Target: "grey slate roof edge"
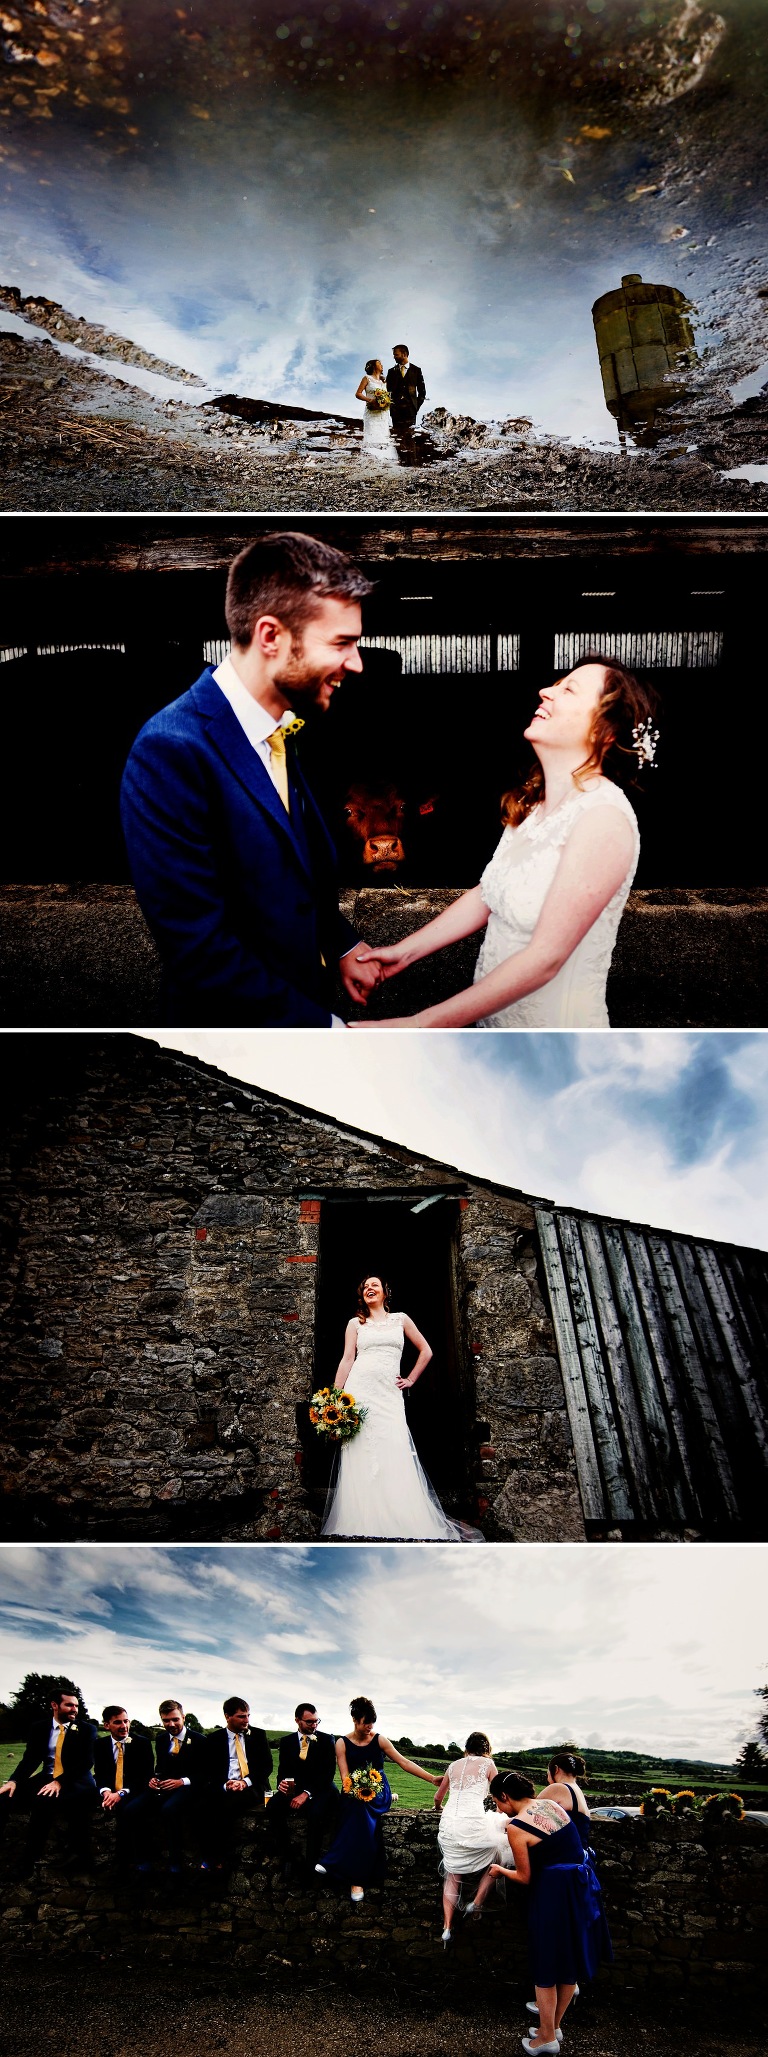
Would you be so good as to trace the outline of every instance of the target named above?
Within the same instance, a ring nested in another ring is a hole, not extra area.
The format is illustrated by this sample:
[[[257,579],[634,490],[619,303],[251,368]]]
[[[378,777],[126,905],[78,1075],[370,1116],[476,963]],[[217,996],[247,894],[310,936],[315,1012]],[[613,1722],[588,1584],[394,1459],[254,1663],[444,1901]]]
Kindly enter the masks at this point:
[[[713,1249],[764,1258],[768,1253],[758,1246],[736,1244],[678,1229],[670,1229],[611,1214],[598,1213],[568,1202],[557,1202],[457,1168],[397,1142],[368,1131],[261,1086],[250,1085],[195,1056],[146,1037],[138,1037],[119,1031],[119,1039],[133,1046],[141,1044],[176,1063],[225,1086],[245,1100],[265,1100],[275,1107],[284,1107],[301,1118],[323,1123],[361,1143],[374,1146],[413,1164],[420,1164],[451,1176],[457,1196],[463,1188],[486,1191],[531,1207],[596,1223],[631,1229]]]

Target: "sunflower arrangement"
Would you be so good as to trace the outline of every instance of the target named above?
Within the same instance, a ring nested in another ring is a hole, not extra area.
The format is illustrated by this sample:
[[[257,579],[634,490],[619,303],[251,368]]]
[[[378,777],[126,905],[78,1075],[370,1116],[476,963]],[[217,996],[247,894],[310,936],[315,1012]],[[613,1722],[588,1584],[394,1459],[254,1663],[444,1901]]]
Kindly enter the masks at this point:
[[[705,1821],[718,1823],[730,1820],[741,1820],[745,1812],[742,1797],[734,1792],[725,1793],[721,1792],[706,1796],[702,1806],[702,1816]]]
[[[673,1807],[672,1795],[668,1788],[652,1787],[642,1801],[640,1812],[647,1819],[656,1819],[662,1816],[672,1815]]]
[[[312,1394],[309,1412],[310,1421],[320,1435],[326,1436],[332,1441],[350,1441],[359,1431],[367,1414],[367,1409],[357,1404],[353,1395],[342,1389],[325,1387]]]
[[[344,1788],[353,1797],[369,1805],[381,1797],[383,1783],[382,1774],[372,1766],[364,1766],[354,1770]]]
[[[374,412],[383,412],[388,410],[391,406],[391,397],[389,393],[386,389],[379,389],[371,398],[366,401],[367,407]]]

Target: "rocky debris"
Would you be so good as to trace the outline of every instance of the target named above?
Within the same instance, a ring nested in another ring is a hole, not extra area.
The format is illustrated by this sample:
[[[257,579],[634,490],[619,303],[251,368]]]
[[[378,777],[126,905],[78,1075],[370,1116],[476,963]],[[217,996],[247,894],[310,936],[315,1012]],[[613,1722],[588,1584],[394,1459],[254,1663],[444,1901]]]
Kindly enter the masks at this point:
[[[17,287],[0,285],[0,306],[46,332],[55,341],[70,343],[88,352],[139,367],[189,385],[205,389],[203,380],[185,369],[169,364],[125,338],[109,331],[101,325],[71,314],[58,303],[39,296],[23,297]]]
[[[204,404],[208,408],[241,418],[247,422],[271,425],[277,423],[288,422],[343,423],[346,427],[361,430],[359,419],[306,408],[296,404],[278,403],[252,398],[248,396],[229,393],[217,396]]]

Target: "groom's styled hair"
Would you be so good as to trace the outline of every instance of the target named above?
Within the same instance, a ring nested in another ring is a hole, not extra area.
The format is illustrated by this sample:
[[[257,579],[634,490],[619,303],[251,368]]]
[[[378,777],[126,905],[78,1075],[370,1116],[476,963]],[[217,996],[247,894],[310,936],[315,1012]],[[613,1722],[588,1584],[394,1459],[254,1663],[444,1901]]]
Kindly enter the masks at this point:
[[[250,646],[257,620],[265,614],[274,615],[296,637],[326,597],[359,602],[373,591],[373,584],[345,553],[315,537],[288,531],[271,533],[254,541],[236,557],[229,569],[225,606],[226,621],[234,644],[242,650]]]

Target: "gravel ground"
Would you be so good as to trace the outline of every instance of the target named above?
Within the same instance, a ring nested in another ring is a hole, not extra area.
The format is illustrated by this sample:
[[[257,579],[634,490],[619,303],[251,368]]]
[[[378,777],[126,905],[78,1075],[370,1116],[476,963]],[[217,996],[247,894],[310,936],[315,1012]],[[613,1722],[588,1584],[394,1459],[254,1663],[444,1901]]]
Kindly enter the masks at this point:
[[[375,470],[364,464],[348,432],[278,421],[270,433],[209,406],[159,400],[98,369],[63,358],[47,338],[33,341],[3,329],[0,312],[0,510],[107,511],[347,512],[384,513],[485,511],[766,511],[767,485],[723,478],[721,470],[765,457],[768,401],[759,398],[738,410],[728,403],[724,360],[718,368],[718,381],[691,404],[698,408],[698,449],[688,455],[674,442],[624,458],[619,451],[587,449],[530,434],[487,447],[482,423],[448,438],[446,453],[430,464]]]
[[[32,2057],[48,2046],[74,2049],[82,2057],[188,2057],[226,2051],[229,2057],[249,2057],[268,2050],[270,2057],[351,2057],[362,2048],[375,2049],[377,2057],[500,2057],[517,2052],[526,2023],[522,2004],[501,2015],[498,2009],[432,2012],[391,1996],[346,1996],[330,1991],[269,1995],[213,1992],[202,1982],[195,1988],[187,1980],[148,1984],[123,1970],[113,1982],[106,1970],[101,1981],[82,1967],[71,1983],[57,1966],[55,1979],[42,1972],[33,1985],[17,1973],[0,2003],[0,2025],[10,2057]],[[660,2022],[629,1997],[623,2004],[577,2003],[567,2035],[567,2048],[579,2057],[707,2057],[764,2057],[765,2040],[757,2027],[740,2033],[730,2021],[719,2025],[709,2006],[705,2025],[695,2026],[668,2009]]]

